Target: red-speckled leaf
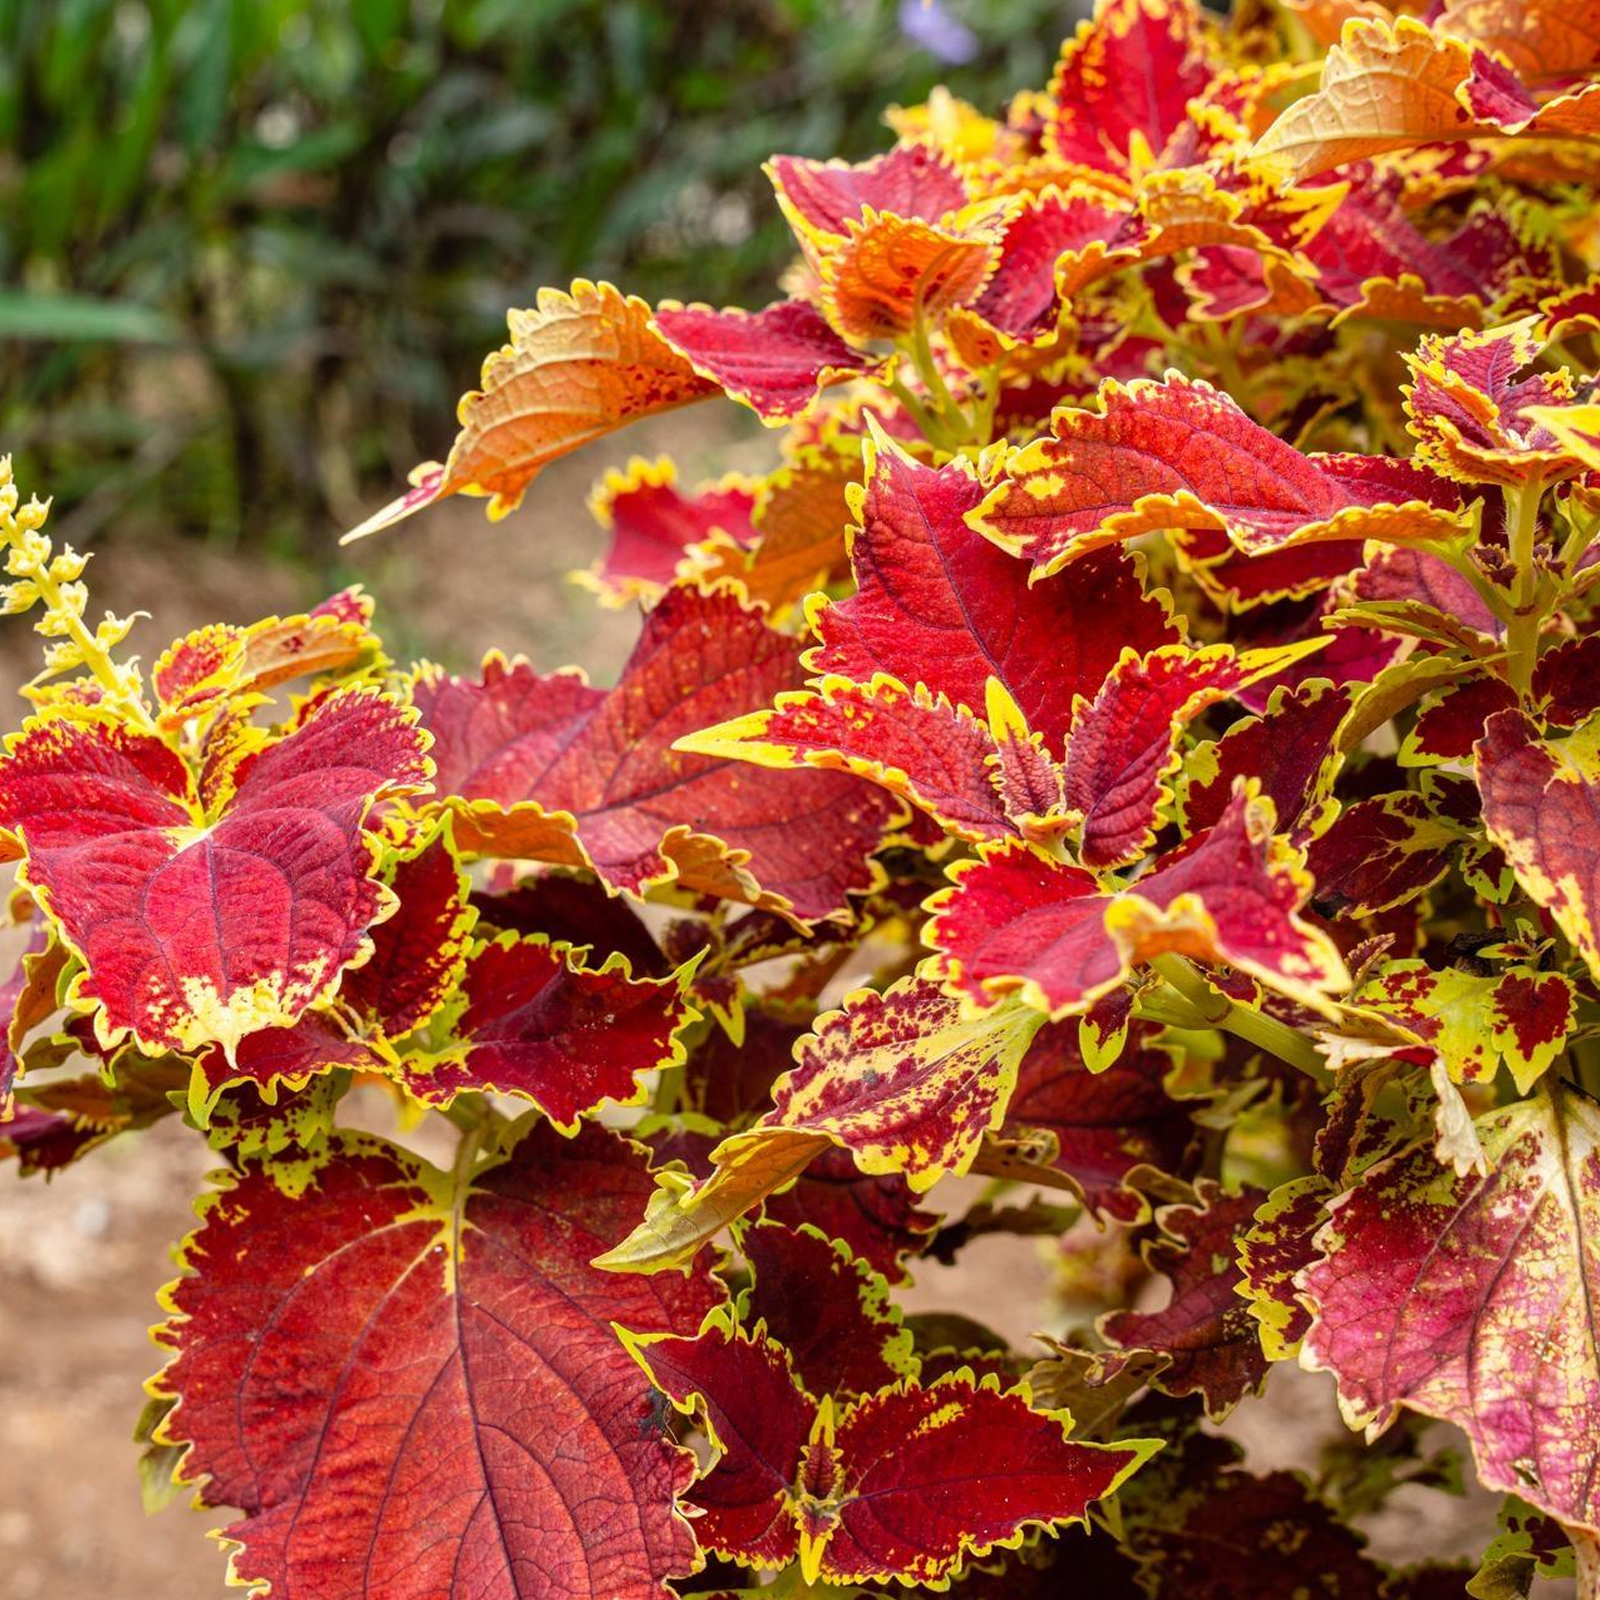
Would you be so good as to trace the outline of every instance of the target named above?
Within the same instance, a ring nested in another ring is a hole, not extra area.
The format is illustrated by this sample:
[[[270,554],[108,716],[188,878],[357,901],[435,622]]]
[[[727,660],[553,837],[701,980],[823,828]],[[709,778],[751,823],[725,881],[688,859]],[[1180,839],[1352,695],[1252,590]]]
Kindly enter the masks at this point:
[[[786,299],[757,312],[666,302],[657,312],[653,324],[659,335],[703,376],[719,385],[729,396],[748,405],[773,426],[806,413],[822,389],[837,382],[882,371],[885,360],[848,345],[813,306],[804,301]]]
[[[1064,162],[1126,175],[1151,163],[1186,119],[1188,100],[1203,93],[1214,75],[1203,45],[1198,10],[1189,0],[1100,0],[1092,20],[1080,23],[1075,36],[1066,42],[1050,85],[1051,106],[1044,128],[1045,149]]]
[[[1310,1313],[1296,1287],[1297,1276],[1316,1256],[1314,1236],[1327,1220],[1331,1185],[1319,1175],[1313,1174],[1279,1185],[1258,1207],[1253,1224],[1239,1234],[1239,1289],[1255,1322],[1264,1355],[1269,1362],[1293,1358],[1310,1323]]]
[[[1027,568],[976,533],[967,520],[985,496],[978,473],[961,457],[938,469],[922,465],[882,438],[867,445],[865,488],[855,492],[857,521],[850,552],[858,588],[848,600],[814,606],[810,618],[821,642],[807,657],[813,671],[837,674],[863,683],[883,672],[908,685],[920,683],[977,713],[985,709],[987,679],[999,679],[1032,728],[1059,751],[1079,696],[1093,696],[1126,647],[1145,652],[1173,643],[1180,636],[1161,597],[1144,593],[1139,566],[1121,552],[1109,552],[1081,565],[1067,578],[1029,585]]]
[[[943,1173],[967,1171],[984,1134],[1000,1126],[1016,1079],[1017,1067],[1039,1027],[1039,1018],[1022,1007],[1002,1007],[972,1015],[936,985],[916,977],[902,979],[882,993],[863,989],[847,997],[843,1009],[824,1015],[796,1048],[796,1066],[774,1089],[773,1128],[822,1134],[849,1149],[861,1171],[871,1174],[904,1173],[915,1189],[926,1189]]]
[[[1049,574],[1103,546],[1159,530],[1222,531],[1245,553],[1256,554],[1295,544],[1380,538],[1407,545],[1458,533],[1459,516],[1420,500],[1373,504],[1364,487],[1346,480],[1341,458],[1309,457],[1247,417],[1234,401],[1208,384],[1173,374],[1164,380],[1102,385],[1098,409],[1060,408],[1052,417],[1053,434],[1012,452],[1003,476],[972,515],[972,522],[996,542],[1030,561],[1037,575]]]
[[[1352,999],[1355,1004],[1398,1028],[1395,1051],[1426,1065],[1436,1056],[1453,1083],[1488,1082],[1503,1063],[1524,1095],[1554,1063],[1563,1048],[1573,1020],[1576,999],[1573,985],[1564,974],[1517,967],[1486,976],[1453,968],[1432,969],[1420,960],[1390,961],[1368,979]]]
[[[719,530],[737,546],[747,547],[756,536],[750,520],[756,494],[753,484],[735,476],[685,495],[677,488],[675,467],[668,456],[652,461],[634,457],[625,471],[610,470],[590,495],[590,512],[611,537],[605,554],[592,570],[574,576],[596,589],[604,602],[619,605],[639,596],[652,596],[671,582],[689,549]]]
[[[1007,1129],[1040,1128],[1050,1133],[1057,1143],[1052,1165],[1073,1180],[1091,1209],[1122,1223],[1138,1222],[1149,1213],[1145,1198],[1124,1184],[1133,1169],[1146,1164],[1181,1179],[1192,1173],[1191,1159],[1198,1156],[1197,1128],[1190,1108],[1168,1094],[1164,1082],[1174,1063],[1171,1054],[1144,1041],[1147,1025],[1140,1024],[1140,1037],[1100,1072],[1086,1065],[1079,1044],[1079,1022],[1075,1019],[1047,1025],[1035,1038],[1020,1066],[1007,1115]]]
[[[26,855],[25,874],[86,964],[71,997],[83,1007],[97,1001],[96,1030],[105,1044],[130,1031],[149,1052],[219,1043],[230,1049],[253,1030],[292,1024],[367,948],[366,931],[394,902],[371,875],[376,850],[362,826],[375,797],[421,786],[429,775],[424,740],[407,710],[371,692],[345,691],[310,702],[290,732],[246,755],[231,773],[230,793],[208,812],[201,806],[188,768],[164,742],[86,708],[30,720],[10,742],[0,774],[0,824],[18,834]]]
[[[805,767],[860,775],[918,806],[950,831],[975,841],[1014,833],[994,780],[995,742],[984,722],[920,686],[914,691],[882,674],[863,684],[837,677],[824,678],[817,689],[781,695],[775,708],[755,713],[681,739],[677,748],[779,768]]]
[[[1312,823],[1330,792],[1342,761],[1334,739],[1355,698],[1352,687],[1314,680],[1297,688],[1275,690],[1262,714],[1234,724],[1218,742],[1200,746],[1186,761],[1183,816],[1192,832],[1215,825],[1225,811],[1237,778],[1256,778],[1264,795],[1273,800],[1280,826],[1291,831],[1300,823]]]
[[[903,1328],[898,1310],[889,1299],[887,1282],[845,1247],[809,1225],[794,1230],[769,1222],[750,1227],[742,1236],[740,1247],[753,1272],[753,1286],[740,1301],[740,1318],[748,1325],[764,1324],[770,1336],[788,1351],[797,1380],[811,1395],[870,1393],[919,1372],[910,1330]]]
[[[981,999],[1019,989],[1030,1004],[1055,1015],[1081,1011],[1120,983],[1134,964],[1170,950],[1239,967],[1281,993],[1319,1007],[1348,980],[1333,944],[1299,917],[1311,887],[1295,851],[1272,833],[1271,810],[1239,791],[1215,828],[1197,836],[1126,890],[1107,893],[1089,873],[1023,845],[988,849],[979,861],[956,869],[957,885],[936,897],[926,937],[954,982]]]
[[[692,890],[762,905],[811,921],[842,908],[847,891],[868,889],[874,878],[868,857],[900,808],[882,791],[857,778],[826,772],[761,772],[745,764],[679,751],[676,739],[772,702],[804,679],[794,640],[773,630],[731,592],[674,587],[652,613],[615,689],[600,691],[567,674],[544,675],[491,658],[479,682],[423,673],[413,690],[425,726],[434,735],[438,790],[458,810],[455,839],[467,853],[510,855],[592,867],[614,888],[636,891],[676,879]]]
[[[250,1168],[207,1205],[166,1302],[174,1314],[160,1336],[175,1354],[157,1384],[178,1403],[162,1425],[162,1440],[188,1446],[179,1471],[209,1505],[240,1507],[245,1515],[228,1529],[237,1576],[299,1600],[342,1600],[364,1588],[392,1600],[606,1600],[622,1594],[672,1600],[665,1579],[696,1567],[695,1539],[672,1505],[692,1477],[692,1460],[665,1435],[645,1382],[612,1332],[613,1321],[647,1332],[691,1333],[718,1298],[708,1275],[617,1280],[587,1263],[638,1216],[651,1182],[635,1147],[595,1126],[569,1141],[535,1124],[506,1156],[464,1185],[384,1141],[338,1135],[304,1196],[289,1199],[265,1171]]]
[[[715,395],[721,391],[654,331],[651,307],[607,284],[576,280],[569,291],[540,289],[535,309],[509,312],[510,343],[484,360],[480,389],[466,393],[457,409],[461,427],[442,470],[430,463],[417,470],[418,485],[345,536],[347,541],[381,530],[441,498],[458,493],[489,496],[489,518],[498,520],[517,508],[529,484],[550,462],[635,420]]]
[[[1082,817],[1079,856],[1093,869],[1126,864],[1141,856],[1152,841],[1158,813],[1170,795],[1167,781],[1179,763],[1178,738],[1182,727],[1206,708],[1254,680],[1286,670],[1300,654],[1294,647],[1236,654],[1231,646],[1219,645],[1196,651],[1175,645],[1141,657],[1126,652],[1095,697],[1080,707],[1068,741],[1064,770],[1064,804]]]
[[[1307,850],[1307,866],[1316,884],[1313,904],[1323,916],[1371,916],[1412,899],[1437,883],[1448,869],[1460,832],[1439,819],[1420,792],[1404,791],[1361,800],[1349,806]]]
[[[1304,1346],[1311,1363],[1334,1372],[1351,1425],[1385,1426],[1402,1406],[1453,1422],[1468,1434],[1485,1485],[1518,1495],[1572,1528],[1600,1531],[1596,1442],[1600,1437],[1600,1358],[1591,1308],[1600,1292],[1596,1209],[1600,1188],[1600,1112],[1584,1094],[1559,1082],[1537,1096],[1485,1114],[1476,1125],[1489,1163],[1489,1174],[1453,1175],[1425,1144],[1375,1166],[1334,1208],[1333,1222],[1318,1241],[1325,1258],[1303,1274],[1302,1285],[1316,1312]]]
[[[1091,1502],[1110,1493],[1153,1451],[1148,1441],[1101,1447],[1067,1440],[1063,1415],[1034,1411],[1023,1397],[957,1375],[923,1388],[909,1381],[851,1401],[836,1414],[830,1397],[820,1405],[796,1386],[786,1351],[763,1335],[747,1335],[718,1319],[698,1338],[630,1339],[638,1359],[676,1406],[702,1415],[721,1458],[685,1498],[702,1513],[695,1526],[710,1547],[759,1568],[799,1559],[808,1578],[841,1584],[897,1578],[904,1582],[938,1582],[970,1556],[1016,1541],[1024,1529],[1082,1520]]]
[[[1119,1311],[1101,1320],[1101,1332],[1117,1350],[1150,1350],[1168,1357],[1170,1362],[1152,1380],[1159,1389],[1176,1396],[1200,1394],[1211,1417],[1222,1417],[1246,1395],[1259,1390],[1268,1369],[1254,1318],[1239,1292],[1238,1236],[1248,1230],[1266,1193],[1256,1188],[1228,1196],[1211,1180],[1200,1179],[1196,1192],[1202,1204],[1170,1206],[1157,1213],[1163,1236],[1144,1250],[1147,1263],[1171,1280],[1171,1299],[1160,1311]],[[1107,1358],[1114,1372],[1118,1357]]]
[[[1596,751],[1600,722],[1592,722],[1568,740],[1541,742],[1534,724],[1521,711],[1509,710],[1491,717],[1476,750],[1478,785],[1483,799],[1483,820],[1491,840],[1499,846],[1527,894],[1548,911],[1595,975],[1600,978],[1600,755]]]
[[[608,1099],[629,1105],[641,1095],[640,1074],[683,1061],[680,1033],[697,1014],[684,1005],[676,979],[633,978],[625,962],[615,957],[599,970],[584,968],[569,952],[538,939],[506,933],[473,950],[460,986],[465,1005],[453,1028],[461,1043],[439,1060],[409,1064],[403,1078],[409,1091],[428,1102],[447,1102],[462,1090],[495,1090],[533,1100],[557,1126],[569,1128]]]
[[[650,1271],[693,1257],[701,1244],[796,1178],[829,1146],[842,1146],[867,1176],[903,1174],[914,1189],[925,1190],[945,1174],[966,1172],[977,1155],[984,1136],[1002,1124],[1020,1060],[1042,1021],[1038,1014],[1013,1003],[972,1012],[933,982],[907,976],[885,991],[859,990],[846,997],[843,1009],[824,1014],[795,1048],[795,1067],[773,1087],[773,1110],[753,1127],[725,1138],[712,1154],[713,1174],[695,1183],[669,1182],[636,1232],[605,1259],[617,1270]]]

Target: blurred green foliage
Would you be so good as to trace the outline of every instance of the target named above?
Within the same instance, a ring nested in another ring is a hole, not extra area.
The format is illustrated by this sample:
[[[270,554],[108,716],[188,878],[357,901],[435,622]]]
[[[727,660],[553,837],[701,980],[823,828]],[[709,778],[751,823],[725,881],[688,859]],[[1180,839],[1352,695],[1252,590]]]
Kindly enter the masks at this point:
[[[1044,83],[1063,26],[1060,0],[948,0],[977,38],[975,59],[959,67],[936,60],[903,31],[892,0],[0,0],[0,447],[16,450],[25,479],[54,491],[80,539],[145,520],[281,553],[321,546],[384,483],[448,442],[452,403],[504,332],[503,312],[542,284],[605,276],[643,295],[764,304],[791,247],[759,166],[772,151],[860,157],[885,144],[881,107],[920,100],[940,80],[981,106],[998,106],[1016,85]]]

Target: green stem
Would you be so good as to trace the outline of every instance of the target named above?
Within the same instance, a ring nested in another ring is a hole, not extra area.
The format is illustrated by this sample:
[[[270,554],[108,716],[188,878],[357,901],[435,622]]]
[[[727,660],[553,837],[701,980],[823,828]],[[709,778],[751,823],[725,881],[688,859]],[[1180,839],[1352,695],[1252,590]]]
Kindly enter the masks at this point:
[[[947,386],[934,358],[927,320],[919,307],[910,335],[909,352],[921,383],[936,407],[940,418],[953,441],[958,443],[968,439],[970,428],[969,421]]]
[[[1536,474],[1521,485],[1506,491],[1506,516],[1515,588],[1515,607],[1507,628],[1507,678],[1513,688],[1523,697],[1529,696],[1544,610],[1540,603],[1540,580],[1533,561],[1539,510],[1544,485],[1541,477]]]
[[[1170,952],[1154,958],[1150,965],[1197,1015],[1199,1025],[1219,1029],[1239,1037],[1320,1080],[1326,1076],[1326,1065],[1318,1048],[1298,1030],[1256,1009],[1236,1002],[1215,988],[1184,956]]]
[[[940,449],[951,449],[952,444],[945,428],[928,410],[921,401],[906,385],[897,374],[889,378],[885,386],[901,405],[926,440]]]

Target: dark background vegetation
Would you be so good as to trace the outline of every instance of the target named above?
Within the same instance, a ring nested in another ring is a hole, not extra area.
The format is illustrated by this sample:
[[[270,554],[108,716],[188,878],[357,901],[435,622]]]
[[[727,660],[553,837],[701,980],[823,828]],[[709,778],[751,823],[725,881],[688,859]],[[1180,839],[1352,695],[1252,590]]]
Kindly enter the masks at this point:
[[[1072,8],[1058,0],[947,0],[949,25],[890,0],[0,0],[0,448],[15,452],[24,483],[56,494],[59,528],[83,545],[131,524],[324,563],[336,530],[351,523],[413,463],[448,446],[455,400],[504,333],[504,312],[543,285],[602,276],[647,296],[763,304],[792,247],[759,165],[772,152],[860,157],[884,146],[883,105],[920,101],[936,81],[989,109],[1020,85],[1043,84]]]

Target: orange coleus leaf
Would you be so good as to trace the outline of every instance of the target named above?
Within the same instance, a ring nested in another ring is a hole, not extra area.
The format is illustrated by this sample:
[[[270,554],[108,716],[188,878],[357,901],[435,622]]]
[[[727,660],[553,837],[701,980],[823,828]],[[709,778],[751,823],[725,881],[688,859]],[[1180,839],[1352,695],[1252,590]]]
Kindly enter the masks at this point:
[[[979,860],[954,868],[955,885],[935,896],[926,937],[948,979],[981,1000],[1019,990],[1029,1005],[1055,1016],[1079,1012],[1120,983],[1135,964],[1169,951],[1240,968],[1279,992],[1319,1008],[1348,981],[1342,961],[1326,936],[1303,921],[1299,913],[1312,887],[1295,851],[1272,833],[1272,810],[1241,789],[1215,827],[1166,856],[1154,870],[1124,889],[1107,890],[1088,872],[1027,845],[1009,843],[985,849]]]
[[[1411,17],[1392,20],[1358,19],[1350,20],[1325,61],[1320,89],[1289,107],[1256,143],[1255,152],[1294,183],[1352,161],[1435,142],[1519,134],[1555,138],[1589,138],[1600,128],[1600,99],[1590,84],[1540,104],[1511,69],[1462,37],[1444,20],[1437,32]]]
[[[460,430],[443,468],[420,468],[417,486],[345,536],[348,541],[381,530],[440,498],[459,493],[488,496],[490,519],[500,519],[517,508],[528,485],[548,463],[637,419],[714,395],[720,386],[701,375],[653,330],[650,306],[607,285],[577,279],[569,291],[541,289],[535,309],[509,313],[511,342],[485,359],[480,390],[468,392],[459,405]]]
[[[758,312],[665,302],[657,312],[653,325],[662,338],[698,371],[732,397],[747,404],[770,425],[781,425],[807,412],[823,388],[848,379],[881,373],[885,358],[852,347],[809,302],[793,299],[775,303]]]
[[[1595,976],[1600,977],[1600,752],[1600,722],[1591,721],[1568,739],[1542,740],[1532,720],[1519,710],[1505,710],[1489,718],[1476,749],[1477,780],[1483,803],[1483,820],[1490,839],[1501,849],[1525,892],[1552,917]]]
[[[1460,515],[1411,494],[1398,501],[1382,499],[1386,486],[1371,486],[1360,468],[1364,458],[1307,456],[1246,416],[1236,403],[1206,383],[1172,373],[1162,382],[1106,383],[1099,393],[1100,410],[1061,408],[1052,415],[1052,434],[1010,454],[1003,475],[971,517],[974,525],[1004,547],[1028,558],[1040,577],[1103,546],[1152,531],[1174,529],[1224,532],[1246,554],[1265,553],[1292,545],[1373,538],[1404,544],[1449,537],[1461,530]]]
[[[752,1334],[719,1316],[697,1337],[629,1338],[630,1347],[655,1384],[684,1412],[701,1416],[719,1455],[684,1500],[700,1512],[694,1526],[712,1550],[761,1569],[798,1561],[808,1580],[845,1584],[877,1580],[937,1583],[970,1556],[1017,1542],[1026,1528],[1082,1520],[1091,1501],[1110,1493],[1155,1450],[1151,1440],[1092,1446],[1067,1439],[1068,1416],[1032,1410],[1024,1391],[1001,1392],[992,1379],[980,1382],[963,1370],[924,1387],[910,1379],[835,1407],[831,1395],[818,1400],[799,1386],[787,1351],[759,1326]]]
[[[193,773],[165,742],[91,709],[77,708],[33,718],[9,742],[0,774],[0,823],[22,843],[25,876],[86,966],[73,985],[72,1001],[94,1012],[97,1035],[107,1045],[130,1032],[147,1051],[218,1043],[230,1050],[257,1029],[289,1025],[371,949],[366,930],[394,907],[393,897],[374,878],[377,848],[362,826],[375,799],[425,786],[432,769],[412,713],[375,693],[347,689],[308,702],[289,731],[242,754],[219,797],[202,806]]]
[[[1526,83],[1585,75],[1600,66],[1600,8],[1589,0],[1444,0],[1439,17],[1442,28],[1502,58]]]
[[[1042,135],[1046,151],[1065,163],[1130,176],[1153,165],[1175,132],[1186,125],[1188,102],[1205,91],[1213,77],[1197,8],[1188,0],[1098,0],[1092,19],[1080,23],[1076,33],[1064,46],[1050,85],[1050,107]]]
[[[1333,1220],[1318,1240],[1322,1256],[1299,1280],[1316,1314],[1301,1359],[1336,1374],[1344,1413],[1353,1425],[1382,1430],[1403,1407],[1457,1424],[1470,1439],[1480,1479],[1492,1489],[1515,1493],[1573,1530],[1600,1531],[1596,1442],[1600,1435],[1600,1359],[1594,1322],[1581,1309],[1597,1291],[1596,1210],[1600,1170],[1600,1123],[1591,1099],[1558,1081],[1546,1092],[1485,1114],[1476,1126],[1490,1164],[1487,1173],[1451,1175],[1424,1144],[1373,1167],[1333,1208]]]
[[[292,679],[332,674],[382,663],[381,644],[371,629],[372,602],[355,587],[333,596],[304,615],[267,619],[246,627],[210,624],[173,643],[156,661],[151,678],[162,727],[175,728],[216,708],[229,697],[263,694]]]
[[[775,631],[728,590],[672,589],[647,619],[643,634],[615,689],[600,691],[573,674],[542,675],[492,657],[478,682],[423,671],[412,688],[424,725],[434,736],[438,791],[457,813],[456,840],[467,853],[521,857],[592,867],[614,888],[637,892],[667,882],[814,920],[843,908],[847,892],[868,889],[875,879],[869,859],[898,808],[883,792],[857,779],[830,773],[764,775],[743,765],[677,750],[674,741],[698,728],[765,703],[803,680],[795,641]]]
[[[640,1148],[592,1124],[571,1141],[535,1122],[497,1159],[470,1176],[447,1175],[381,1139],[339,1133],[314,1164],[310,1189],[291,1199],[264,1168],[249,1167],[206,1203],[166,1302],[173,1315],[158,1336],[174,1355],[155,1385],[177,1404],[162,1424],[162,1441],[182,1447],[181,1478],[196,1485],[204,1503],[243,1511],[227,1531],[239,1579],[310,1600],[341,1600],[363,1584],[397,1600],[559,1592],[579,1600],[673,1600],[666,1580],[698,1566],[695,1538],[673,1505],[693,1477],[692,1456],[675,1444],[653,1410],[649,1387],[611,1330],[617,1319],[644,1333],[691,1335],[720,1296],[708,1273],[620,1281],[589,1266],[589,1258],[636,1219],[650,1185]]]
[[[736,548],[748,547],[756,536],[750,520],[757,492],[755,483],[736,474],[685,495],[676,487],[676,471],[670,458],[662,457],[652,462],[635,457],[622,472],[610,470],[590,494],[589,511],[611,537],[605,555],[590,571],[574,576],[595,589],[605,604],[622,605],[639,596],[653,597],[672,582],[689,550],[719,532]]]
[[[828,249],[821,266],[822,306],[829,323],[848,341],[896,340],[910,333],[920,316],[938,321],[951,311],[976,301],[999,265],[1009,200],[978,203],[938,223],[866,210],[859,222],[849,222],[844,240]]]

